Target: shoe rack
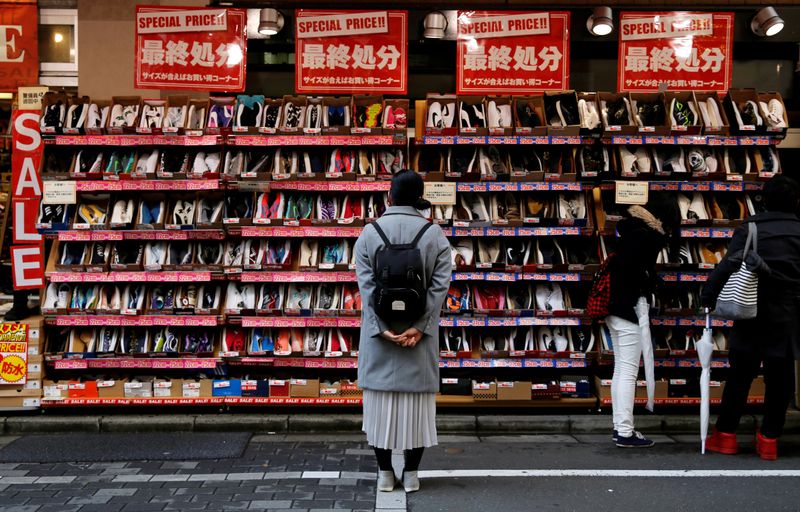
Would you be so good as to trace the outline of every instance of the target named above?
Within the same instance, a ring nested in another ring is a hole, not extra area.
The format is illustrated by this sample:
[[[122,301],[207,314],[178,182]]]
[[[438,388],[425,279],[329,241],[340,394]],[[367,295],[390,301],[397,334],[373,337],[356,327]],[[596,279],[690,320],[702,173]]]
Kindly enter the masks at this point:
[[[441,407],[593,407],[604,402],[602,379],[610,377],[613,349],[604,325],[591,325],[583,310],[593,274],[612,248],[618,209],[613,202],[616,179],[645,180],[651,193],[673,194],[684,216],[681,246],[661,256],[658,267],[670,293],[652,317],[657,376],[667,389],[656,401],[669,406],[697,403],[693,396],[681,395],[681,382],[699,376],[693,342],[703,329],[696,294],[741,218],[758,210],[766,147],[780,167],[775,149],[781,134],[703,133],[702,126],[691,135],[665,129],[637,131],[634,126],[520,126],[516,113],[509,127],[428,127],[428,105],[451,97],[431,97],[416,104],[417,131],[408,135],[405,129],[316,131],[231,127],[156,133],[130,129],[121,133],[47,133],[42,179],[74,180],[79,203],[41,213],[38,226],[50,241],[43,301],[46,320],[48,379],[43,406],[164,405],[259,406],[353,406],[361,403],[355,380],[360,317],[351,247],[364,225],[383,211],[393,166],[412,167],[430,181],[455,182],[458,204],[429,211],[453,244],[453,282],[441,321],[440,363],[442,383]],[[619,96],[580,92],[575,115],[607,119],[603,101],[622,101]],[[727,322],[716,320],[715,378],[724,377]],[[689,171],[689,153],[716,161],[715,173]],[[494,102],[509,107],[487,116],[497,124],[519,109],[518,98]],[[547,101],[539,97],[527,100],[539,117],[546,119]],[[636,174],[623,172],[633,156],[637,163]],[[737,173],[736,158],[750,162]],[[288,99],[274,103],[284,113]],[[128,177],[114,168],[133,168]]]

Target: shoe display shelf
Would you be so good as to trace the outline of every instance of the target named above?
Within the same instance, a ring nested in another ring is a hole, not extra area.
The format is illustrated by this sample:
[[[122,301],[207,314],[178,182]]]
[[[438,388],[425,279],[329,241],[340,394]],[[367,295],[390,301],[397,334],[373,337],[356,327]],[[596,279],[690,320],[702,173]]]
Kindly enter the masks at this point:
[[[435,174],[419,167],[418,156],[405,159],[429,181],[456,181],[458,195],[516,194],[521,200],[529,193],[549,194],[555,211],[559,211],[559,194],[585,194],[583,221],[551,215],[551,220],[527,225],[519,216],[509,221],[508,215],[478,218],[437,217],[446,235],[454,239],[527,240],[573,238],[587,244],[590,253],[598,249],[603,236],[613,235],[613,229],[596,210],[604,205],[594,199],[601,190],[613,190],[613,184],[602,180],[616,179],[623,159],[618,148],[627,146],[760,147],[776,144],[779,138],[769,136],[663,135],[616,135],[612,131],[591,135],[424,135],[413,138],[412,155],[427,147],[468,145],[477,147],[514,146],[554,147],[567,156],[575,170],[581,146],[605,146],[606,174],[575,173],[497,173]],[[195,196],[278,191],[339,194],[386,193],[390,176],[304,176],[292,174],[226,175],[223,154],[267,148],[296,148],[297,153],[314,146],[353,148],[408,147],[405,132],[401,134],[302,135],[234,133],[219,135],[47,135],[46,145],[63,150],[79,147],[214,147],[219,154],[217,173],[140,179],[85,179],[76,174],[50,177],[75,179],[78,195],[154,191],[194,192]],[[302,357],[235,354],[224,349],[224,326],[240,326],[246,329],[358,329],[360,321],[358,317],[310,316],[254,316],[220,308],[219,315],[92,315],[60,314],[48,316],[48,324],[55,328],[100,326],[215,327],[215,353],[210,357],[191,355],[152,357],[92,357],[88,354],[65,354],[48,362],[54,371],[154,370],[207,371],[235,367],[230,377],[260,369],[341,370],[352,376],[357,364],[357,353]],[[353,241],[362,231],[362,222],[330,222],[323,226],[313,222],[257,221],[253,204],[252,219],[230,219],[213,228],[183,224],[164,229],[56,229],[41,227],[55,241],[54,252],[61,242],[283,239],[302,240],[330,238]],[[115,271],[93,272],[47,269],[49,283],[203,283],[222,281],[249,283],[353,283],[356,277],[347,265],[314,269],[274,270],[250,269],[242,267],[208,270]],[[494,351],[443,353],[440,363],[445,379],[451,370],[474,372],[476,377],[529,379],[541,375],[551,378],[565,370],[579,369],[589,377],[604,357],[600,342],[590,352]],[[490,283],[545,282],[587,286],[598,263],[567,265],[562,253],[561,266],[538,261],[530,266],[506,266],[493,262],[455,268],[454,282]],[[471,337],[492,329],[555,327],[573,328],[590,323],[577,307],[571,312],[528,311],[511,313],[499,311],[442,317],[442,329],[467,329]],[[151,398],[66,399],[46,401],[47,406],[167,405],[359,405],[358,397],[208,397],[200,398]],[[656,177],[648,184],[651,191],[709,193],[758,191],[760,182],[730,174],[716,181],[707,176],[687,176],[698,181],[676,180],[677,175]],[[492,407],[576,407],[597,404],[595,397],[527,400],[485,400],[467,396],[441,395],[437,401],[443,406]],[[680,234],[686,239],[730,238],[733,226],[684,226]],[[667,283],[702,283],[705,269],[663,267],[661,273]],[[653,317],[653,326],[700,327],[702,319],[691,316]],[[692,354],[684,358],[658,358],[658,368],[687,368]],[[440,172],[452,156],[440,157]],[[718,368],[724,368],[725,359],[714,360]],[[507,160],[506,171],[514,166]]]

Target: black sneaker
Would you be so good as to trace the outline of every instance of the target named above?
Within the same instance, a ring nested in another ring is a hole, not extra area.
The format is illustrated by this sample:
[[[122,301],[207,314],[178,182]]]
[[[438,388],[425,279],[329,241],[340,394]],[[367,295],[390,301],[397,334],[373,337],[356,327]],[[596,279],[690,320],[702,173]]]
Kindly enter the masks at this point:
[[[477,148],[466,146],[453,146],[451,149],[450,159],[451,157],[450,168],[451,172],[461,173],[464,174],[472,172],[473,170],[476,158]]]
[[[773,173],[777,171],[776,164],[773,151],[771,147],[760,147],[756,150],[760,153],[763,163],[763,167],[759,171],[766,173]]]
[[[345,126],[345,109],[348,107],[342,106],[328,106],[327,108],[328,126],[330,127]]]
[[[160,159],[160,171],[164,173],[180,173],[185,172],[189,167],[189,158],[190,156],[188,152],[180,151],[162,151]]]
[[[267,105],[265,108],[264,119],[264,126],[271,128],[278,128],[278,120],[280,113],[280,105]]]
[[[727,167],[729,173],[743,175],[749,172],[749,158],[746,148],[725,148],[725,160]]]
[[[543,169],[542,160],[534,147],[530,146],[516,146],[518,147],[513,147],[510,153],[512,170],[515,172],[541,172]]]
[[[521,239],[510,239],[506,243],[506,265],[522,266],[525,262],[525,258],[529,251],[528,245],[526,241]]]
[[[62,101],[59,101],[55,104],[49,105],[45,108],[45,112],[43,117],[42,126],[47,127],[60,128],[62,125],[61,117],[61,113],[64,107]]]
[[[517,102],[516,106],[518,119],[519,121],[520,127],[526,127],[533,128],[542,126],[542,122],[533,105],[528,102]]]
[[[623,448],[646,448],[654,446],[654,441],[646,438],[638,431],[634,431],[631,436],[627,437],[621,436],[617,434],[617,439],[614,441],[617,446]]]
[[[752,101],[748,101],[740,108],[741,116],[742,120],[745,125],[762,126],[763,122],[761,117],[758,112],[756,104]]]
[[[259,103],[254,103],[251,107],[242,103],[239,106],[239,117],[238,122],[240,127],[250,127],[255,126],[263,108],[263,105]]]
[[[556,150],[547,149],[542,151],[542,159],[544,168],[546,172],[553,174],[559,174],[560,152]]]
[[[631,125],[627,107],[624,99],[621,97],[616,100],[610,101],[606,103],[608,124],[614,126]]]
[[[603,145],[587,145],[581,146],[580,153],[581,170],[583,174],[590,174],[594,173],[599,176],[606,172],[608,170],[607,163],[607,154]]]
[[[492,171],[493,169],[494,174],[508,174],[508,169],[505,162],[508,160],[504,157],[507,155],[502,155],[498,147],[496,146],[489,146],[487,152],[487,156],[491,163]]]
[[[662,103],[651,103],[640,101],[637,104],[637,112],[643,126],[659,126],[664,124],[665,118],[665,112]]]
[[[101,242],[95,242],[93,248],[91,259],[91,264],[96,265],[105,263],[106,251],[106,244]]]
[[[580,125],[580,118],[578,112],[577,102],[575,100],[574,96],[564,95],[556,102],[556,108],[561,122],[563,126]]]
[[[252,196],[249,194],[238,194],[234,195],[226,196],[226,218],[235,218],[244,219],[252,217]]]
[[[557,107],[557,100],[553,97],[545,97],[545,115],[550,126],[558,127],[563,126]]]
[[[676,98],[673,98],[671,108],[671,115],[676,125],[681,126],[690,126],[694,125],[696,120],[694,112],[691,109],[688,102],[681,101]]]
[[[612,433],[612,441],[616,443],[618,439],[618,432],[615,428]]]
[[[466,128],[475,128],[486,127],[486,120],[484,110],[482,104],[470,105],[462,102],[461,105],[460,117],[461,121],[461,127]]]

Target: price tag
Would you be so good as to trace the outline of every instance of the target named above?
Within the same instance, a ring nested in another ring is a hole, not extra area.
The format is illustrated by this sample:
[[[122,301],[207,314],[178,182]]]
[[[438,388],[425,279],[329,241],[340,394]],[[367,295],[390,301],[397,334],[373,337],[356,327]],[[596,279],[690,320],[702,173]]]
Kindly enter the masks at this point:
[[[425,182],[424,198],[434,205],[456,205],[456,183],[452,182]]]
[[[649,195],[649,184],[646,182],[622,181],[617,181],[615,189],[615,202],[618,204],[643,205],[647,203]]]
[[[73,181],[43,181],[43,204],[76,204],[77,200],[76,196],[77,182]]]

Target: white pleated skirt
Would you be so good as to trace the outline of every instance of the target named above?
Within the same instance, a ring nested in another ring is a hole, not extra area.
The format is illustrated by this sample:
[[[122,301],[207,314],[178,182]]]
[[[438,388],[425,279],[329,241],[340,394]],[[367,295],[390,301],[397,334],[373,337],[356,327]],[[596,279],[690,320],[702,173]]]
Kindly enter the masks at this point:
[[[422,447],[431,447],[438,444],[436,425],[436,410],[435,393],[416,393],[363,390],[363,430],[366,434],[369,445],[381,449],[404,450]]]

